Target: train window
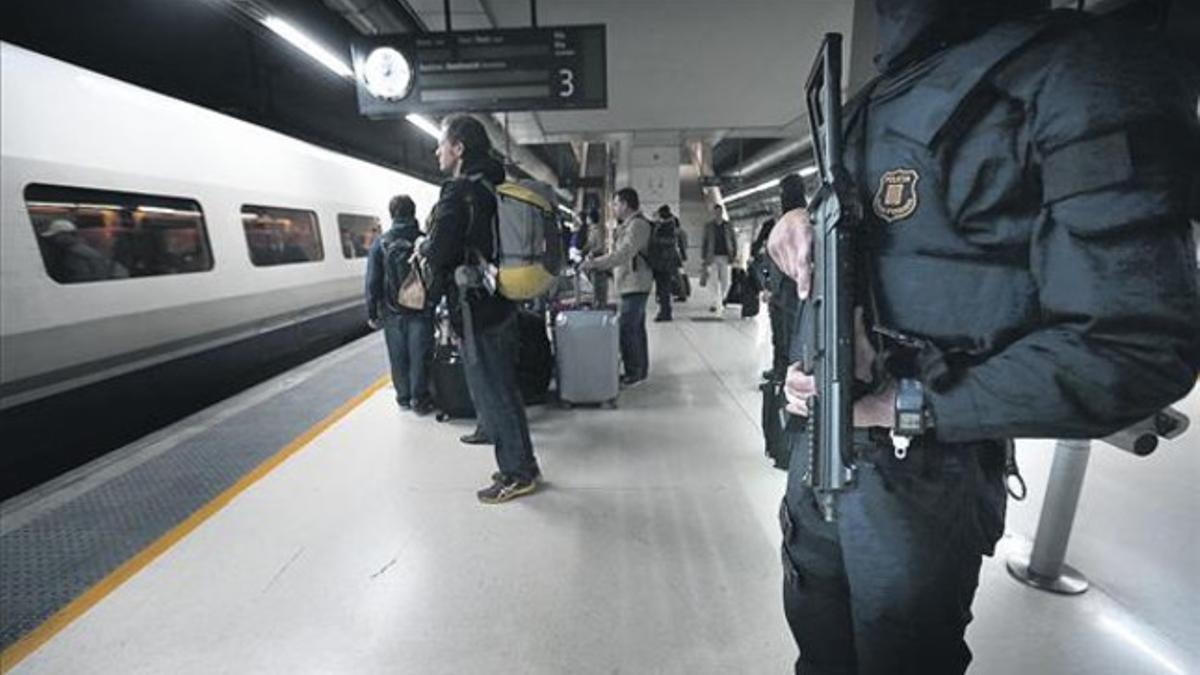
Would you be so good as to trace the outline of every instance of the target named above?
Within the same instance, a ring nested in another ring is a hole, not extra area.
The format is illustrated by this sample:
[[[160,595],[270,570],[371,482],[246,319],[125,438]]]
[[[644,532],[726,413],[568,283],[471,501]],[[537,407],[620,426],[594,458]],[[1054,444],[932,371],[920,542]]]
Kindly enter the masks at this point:
[[[284,264],[319,261],[325,258],[316,214],[312,211],[275,207],[244,205],[241,211],[243,226],[252,263],[257,266],[270,266]]]
[[[376,238],[381,234],[382,228],[379,217],[350,214],[338,214],[338,221],[343,255],[346,259],[365,257]]]
[[[188,199],[103,190],[30,183],[24,190],[26,205],[47,273],[60,284],[207,271],[213,268],[213,260],[202,211],[198,202]]]

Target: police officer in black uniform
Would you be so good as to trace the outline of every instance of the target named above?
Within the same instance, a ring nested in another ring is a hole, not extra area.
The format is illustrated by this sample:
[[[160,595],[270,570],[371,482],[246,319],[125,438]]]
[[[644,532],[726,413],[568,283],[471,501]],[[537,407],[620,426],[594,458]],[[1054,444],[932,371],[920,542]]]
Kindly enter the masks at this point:
[[[1101,437],[1147,416],[1189,393],[1200,366],[1200,317],[1194,244],[1188,222],[1189,174],[1199,166],[1189,144],[1197,138],[1196,93],[1183,86],[1182,70],[1150,36],[1075,12],[1047,12],[1046,2],[1025,0],[876,0],[880,42],[876,62],[881,75],[845,108],[846,160],[866,214],[859,250],[867,274],[866,324],[886,382],[855,404],[855,485],[838,497],[836,523],[825,523],[802,477],[807,461],[793,461],[781,516],[784,532],[785,612],[800,650],[797,673],[963,673],[972,658],[964,639],[982,561],[1002,534],[1006,500],[1003,479],[1007,439],[1022,437]],[[889,433],[899,384],[918,395],[921,425],[906,451],[894,448]],[[788,228],[804,227],[803,218],[783,219],[772,236],[771,251],[789,244]],[[788,377],[790,390],[804,389],[803,374],[793,368]]]

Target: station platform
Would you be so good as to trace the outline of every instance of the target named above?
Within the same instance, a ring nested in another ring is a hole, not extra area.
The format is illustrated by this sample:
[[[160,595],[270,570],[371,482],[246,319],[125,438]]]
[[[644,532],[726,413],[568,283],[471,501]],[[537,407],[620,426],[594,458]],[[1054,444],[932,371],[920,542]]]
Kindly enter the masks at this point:
[[[500,506],[481,505],[473,496],[495,468],[491,448],[457,443],[473,421],[440,422],[398,411],[388,379],[382,336],[372,334],[0,506],[0,634],[6,673],[569,673],[789,673],[796,653],[782,612],[777,510],[786,479],[762,454],[757,379],[769,352],[767,319],[708,321],[695,301],[668,324],[650,323],[651,379],[622,393],[618,409],[530,408],[534,444],[547,482],[538,493]],[[1008,531],[995,558],[986,559],[968,638],[976,657],[971,673],[1183,674],[1200,671],[1200,541],[1194,520],[1200,509],[1200,431],[1194,429],[1143,460],[1096,443],[1067,559],[1094,584],[1082,597],[1053,596],[1017,584],[1004,569],[1005,557],[1031,546],[1052,453],[1051,441],[1022,442],[1018,452],[1031,497],[1009,505]],[[1180,406],[1200,423],[1200,389]]]

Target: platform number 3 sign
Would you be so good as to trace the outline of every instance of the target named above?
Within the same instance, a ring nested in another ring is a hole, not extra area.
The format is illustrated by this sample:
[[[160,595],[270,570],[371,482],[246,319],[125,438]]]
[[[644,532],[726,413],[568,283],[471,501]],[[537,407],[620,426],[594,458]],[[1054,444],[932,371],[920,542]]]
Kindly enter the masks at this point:
[[[559,80],[559,88],[558,95],[562,98],[569,98],[574,95],[576,90],[575,81],[575,73],[569,68],[561,68],[558,70]]]

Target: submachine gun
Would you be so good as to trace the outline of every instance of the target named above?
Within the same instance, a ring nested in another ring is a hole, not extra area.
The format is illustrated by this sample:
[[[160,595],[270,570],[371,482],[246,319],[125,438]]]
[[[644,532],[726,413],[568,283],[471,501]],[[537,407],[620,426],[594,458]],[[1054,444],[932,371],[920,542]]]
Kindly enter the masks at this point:
[[[841,77],[842,71],[842,34],[827,33],[806,83],[806,100],[821,185],[808,208],[813,227],[813,276],[810,294],[801,311],[801,368],[814,377],[817,395],[809,399],[808,434],[809,458],[805,481],[813,491],[826,521],[836,520],[836,493],[849,488],[855,477],[852,463],[854,370],[854,238],[862,224],[861,206],[843,162]]]

